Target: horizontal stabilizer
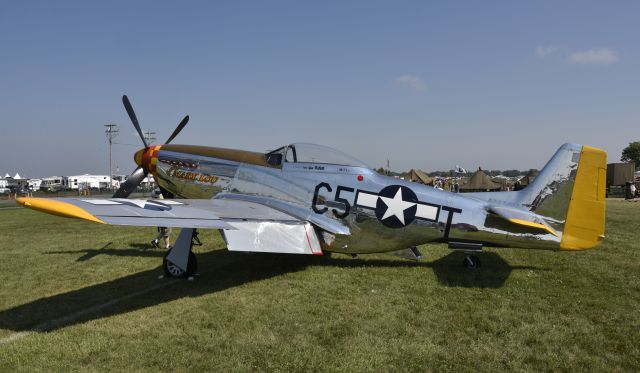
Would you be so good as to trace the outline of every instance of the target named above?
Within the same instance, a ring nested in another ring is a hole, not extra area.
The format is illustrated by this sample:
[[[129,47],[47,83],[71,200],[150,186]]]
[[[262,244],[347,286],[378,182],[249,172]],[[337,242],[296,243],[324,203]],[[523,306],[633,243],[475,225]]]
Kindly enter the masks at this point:
[[[488,211],[514,224],[544,231],[553,235],[559,237],[558,233],[545,222],[543,218],[536,214],[525,210],[521,210],[507,207],[490,205]]]

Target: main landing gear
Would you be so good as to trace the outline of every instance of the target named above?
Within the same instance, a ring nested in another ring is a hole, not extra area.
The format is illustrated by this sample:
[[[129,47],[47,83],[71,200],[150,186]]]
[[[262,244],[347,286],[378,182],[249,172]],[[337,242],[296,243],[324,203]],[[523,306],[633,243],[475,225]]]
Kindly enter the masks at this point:
[[[195,275],[197,270],[197,261],[194,252],[189,252],[187,267],[186,271],[166,258],[170,255],[170,251],[174,249],[173,248],[164,256],[163,263],[163,268],[165,276],[173,278],[183,278],[190,277]]]
[[[198,238],[196,229],[188,228],[183,228],[178,237],[174,246],[168,251],[163,260],[163,269],[166,276],[172,278],[190,278],[196,275],[197,269],[197,262],[195,254],[191,251],[194,244],[201,244]]]

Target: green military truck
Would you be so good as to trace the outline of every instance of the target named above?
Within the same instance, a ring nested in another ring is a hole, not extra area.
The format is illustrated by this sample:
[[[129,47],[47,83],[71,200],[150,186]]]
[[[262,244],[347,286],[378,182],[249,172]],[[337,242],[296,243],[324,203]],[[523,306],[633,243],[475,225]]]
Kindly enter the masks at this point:
[[[607,197],[617,197],[621,198],[625,197],[625,184],[628,182],[635,182],[635,163],[611,163],[607,165]]]

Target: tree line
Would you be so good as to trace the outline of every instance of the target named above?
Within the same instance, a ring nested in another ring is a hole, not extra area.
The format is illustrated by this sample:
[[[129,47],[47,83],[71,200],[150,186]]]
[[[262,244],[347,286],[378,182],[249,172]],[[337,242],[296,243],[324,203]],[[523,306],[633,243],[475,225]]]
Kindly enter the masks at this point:
[[[634,162],[637,170],[640,165],[640,141],[636,141],[634,142],[630,142],[628,146],[623,149],[622,154],[620,160],[623,162]]]

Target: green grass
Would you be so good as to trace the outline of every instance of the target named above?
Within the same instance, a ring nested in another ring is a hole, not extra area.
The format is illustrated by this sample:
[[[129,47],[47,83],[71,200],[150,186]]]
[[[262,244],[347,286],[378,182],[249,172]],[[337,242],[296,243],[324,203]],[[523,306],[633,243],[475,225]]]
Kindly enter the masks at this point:
[[[424,260],[418,264],[386,255],[351,257],[335,254],[330,259],[305,256],[227,253],[217,231],[202,231],[201,236],[206,245],[197,248],[200,277],[193,281],[160,279],[163,250],[144,248],[155,234],[155,229],[105,226],[48,216],[24,209],[0,210],[0,371],[243,371],[266,370],[289,371],[325,370],[334,371],[637,371],[640,366],[640,263],[636,253],[640,239],[640,203],[608,200],[607,239],[599,249],[582,252],[551,252],[530,250],[492,249],[482,254],[483,266],[478,272],[461,269],[462,253],[451,252],[442,245],[423,247]]]

